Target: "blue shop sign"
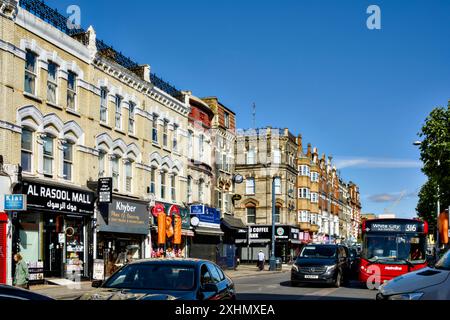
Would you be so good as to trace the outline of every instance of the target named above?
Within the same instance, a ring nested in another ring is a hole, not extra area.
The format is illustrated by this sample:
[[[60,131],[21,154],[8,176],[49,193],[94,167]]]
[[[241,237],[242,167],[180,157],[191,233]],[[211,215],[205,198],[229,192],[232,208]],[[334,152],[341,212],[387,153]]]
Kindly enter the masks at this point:
[[[7,211],[26,211],[27,209],[26,199],[26,195],[20,194],[12,194],[10,195],[4,195],[4,210]]]
[[[221,218],[220,210],[202,205],[195,205],[190,207],[191,216],[196,216],[199,220],[201,222],[220,225],[220,216]]]

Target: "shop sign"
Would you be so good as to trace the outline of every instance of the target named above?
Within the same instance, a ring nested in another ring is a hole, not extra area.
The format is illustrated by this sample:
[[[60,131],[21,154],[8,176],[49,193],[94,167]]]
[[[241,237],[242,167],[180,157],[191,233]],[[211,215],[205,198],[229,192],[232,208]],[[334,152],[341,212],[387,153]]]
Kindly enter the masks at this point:
[[[96,280],[104,280],[104,260],[102,259],[94,259],[93,266],[93,279]]]
[[[94,193],[89,191],[80,190],[68,188],[64,186],[48,185],[33,181],[24,181],[24,190],[27,196],[27,205],[28,209],[35,209],[44,211],[59,212],[70,214],[92,214],[94,210]]]
[[[291,227],[291,232],[290,239],[295,240],[301,240],[300,235],[300,230],[297,228]]]
[[[204,205],[199,206],[193,205],[195,206],[191,206],[190,210],[191,214],[191,218],[193,217],[197,217],[199,221],[199,222],[198,226],[203,227],[217,228],[216,229],[220,228],[220,211],[214,208],[204,206]],[[199,207],[204,207],[202,208]]]
[[[275,229],[275,239],[278,240],[288,240],[289,238],[289,227],[287,226],[276,226]]]
[[[26,211],[27,207],[27,199],[26,195],[18,194],[7,194],[5,195],[4,196],[4,210],[7,211]]]
[[[271,230],[272,230],[271,226],[251,226],[249,232],[249,236],[250,242],[252,239],[265,240],[270,240],[272,236]]]
[[[112,203],[107,206],[102,206],[100,209],[100,214],[98,218],[99,226],[99,230],[102,232],[112,232],[136,234],[148,234],[149,226],[149,220],[148,211],[146,203],[129,200],[122,198],[113,198]]]
[[[103,177],[105,178],[100,178],[98,181],[98,189],[99,203],[111,203],[112,201],[112,178],[110,177]]]

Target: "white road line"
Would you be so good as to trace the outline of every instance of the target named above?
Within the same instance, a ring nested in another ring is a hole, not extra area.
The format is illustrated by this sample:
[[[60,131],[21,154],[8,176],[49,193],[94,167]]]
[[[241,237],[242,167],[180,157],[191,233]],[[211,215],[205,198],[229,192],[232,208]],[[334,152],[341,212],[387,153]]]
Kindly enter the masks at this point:
[[[328,296],[340,289],[338,288],[326,288],[310,293],[301,294],[305,297],[312,296],[316,296],[321,297]]]

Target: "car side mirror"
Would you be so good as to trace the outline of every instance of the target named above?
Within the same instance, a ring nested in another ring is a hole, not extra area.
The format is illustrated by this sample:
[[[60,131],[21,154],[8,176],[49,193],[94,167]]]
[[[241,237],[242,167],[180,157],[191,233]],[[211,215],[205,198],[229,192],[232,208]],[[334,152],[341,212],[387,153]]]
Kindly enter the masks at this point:
[[[201,291],[204,292],[211,292],[218,293],[219,289],[217,285],[214,283],[207,283],[203,285]]]
[[[101,280],[94,280],[91,285],[93,288],[97,288],[101,287],[101,286],[103,283],[103,281]]]

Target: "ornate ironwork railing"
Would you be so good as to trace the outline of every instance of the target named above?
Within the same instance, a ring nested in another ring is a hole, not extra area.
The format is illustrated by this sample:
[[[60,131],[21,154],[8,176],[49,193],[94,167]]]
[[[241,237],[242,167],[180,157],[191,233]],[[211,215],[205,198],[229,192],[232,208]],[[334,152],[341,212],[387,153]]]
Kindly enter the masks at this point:
[[[77,28],[69,28],[68,23],[67,25],[68,18],[61,14],[55,9],[51,8],[41,0],[20,0],[19,4],[22,8],[38,17],[66,34],[75,38],[79,41],[86,45],[86,39],[80,35],[86,32],[83,28],[75,29]],[[114,49],[101,40],[97,40],[96,43],[98,51],[107,58],[112,60],[125,68],[130,69],[140,66],[134,61],[120,52]],[[172,96],[178,100],[183,102],[181,92],[173,86],[159,77],[152,73],[150,75],[151,82],[157,87]]]

